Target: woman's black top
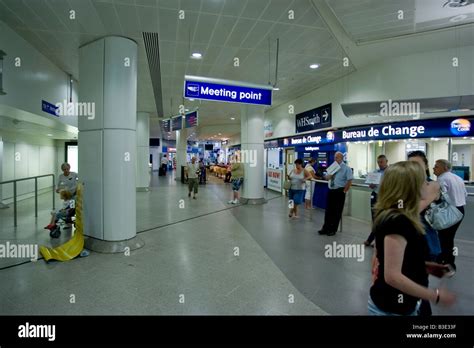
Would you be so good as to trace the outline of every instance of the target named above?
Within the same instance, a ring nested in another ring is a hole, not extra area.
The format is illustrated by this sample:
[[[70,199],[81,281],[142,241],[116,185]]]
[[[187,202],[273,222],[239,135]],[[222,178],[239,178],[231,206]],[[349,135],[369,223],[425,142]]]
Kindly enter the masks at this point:
[[[390,217],[380,224],[374,227],[377,255],[379,263],[377,278],[370,290],[370,296],[377,307],[383,311],[403,315],[411,314],[416,309],[416,304],[419,299],[404,293],[399,290],[394,288],[386,283],[384,277],[384,263],[385,259],[384,240],[385,236],[393,234],[401,235],[407,242],[402,265],[402,273],[411,280],[423,286],[428,286],[428,275],[425,265],[428,250],[425,237],[417,231],[410,220],[405,216],[401,214],[397,214]]]

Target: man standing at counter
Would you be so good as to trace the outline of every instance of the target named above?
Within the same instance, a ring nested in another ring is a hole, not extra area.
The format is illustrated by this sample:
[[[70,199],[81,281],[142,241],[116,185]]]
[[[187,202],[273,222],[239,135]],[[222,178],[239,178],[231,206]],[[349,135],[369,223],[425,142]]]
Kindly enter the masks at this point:
[[[343,162],[344,156],[341,152],[336,152],[335,157],[335,161],[339,165],[339,169],[333,174],[329,174],[325,176],[325,179],[329,181],[329,191],[327,197],[324,224],[322,228],[318,233],[322,235],[326,234],[326,235],[331,236],[336,234],[341,219],[345,201],[345,197],[351,186],[353,177],[352,169]]]
[[[377,157],[377,162],[379,169],[376,169],[373,173],[379,176],[378,180],[380,184],[370,183],[369,187],[373,190],[371,194],[371,210],[372,222],[374,222],[374,207],[377,201],[377,197],[379,192],[379,188],[385,171],[388,167],[388,161],[385,155],[382,154]],[[372,244],[375,238],[375,234],[372,230],[367,240],[364,243],[365,246],[373,246]]]
[[[448,160],[440,159],[435,162],[433,170],[439,184],[442,190],[446,192],[452,202],[456,207],[464,216],[465,212],[464,207],[466,204],[466,198],[468,195],[464,182],[459,176],[451,172],[452,165]],[[441,253],[439,256],[439,262],[443,264],[447,264],[451,265],[451,269],[447,276],[452,276],[456,271],[454,247],[454,239],[457,231],[463,219],[456,224],[448,229],[438,231],[439,239],[441,246]]]

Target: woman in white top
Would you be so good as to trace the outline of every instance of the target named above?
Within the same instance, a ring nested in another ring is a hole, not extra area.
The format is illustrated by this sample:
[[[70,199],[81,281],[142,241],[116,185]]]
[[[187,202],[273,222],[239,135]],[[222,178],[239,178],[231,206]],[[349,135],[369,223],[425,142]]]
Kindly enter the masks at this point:
[[[314,188],[315,182],[311,180],[306,180],[305,183],[305,207],[306,209],[310,209],[312,205],[311,201],[312,199],[312,195],[314,191]],[[313,166],[316,161],[312,157],[304,169],[309,174],[311,178],[309,179],[316,179],[316,174]]]
[[[303,168],[303,162],[300,158],[294,161],[295,167],[287,176],[291,183],[291,187],[288,193],[290,201],[290,208],[289,217],[298,218],[297,209],[298,205],[302,203],[304,196],[305,181],[311,178],[310,174]]]

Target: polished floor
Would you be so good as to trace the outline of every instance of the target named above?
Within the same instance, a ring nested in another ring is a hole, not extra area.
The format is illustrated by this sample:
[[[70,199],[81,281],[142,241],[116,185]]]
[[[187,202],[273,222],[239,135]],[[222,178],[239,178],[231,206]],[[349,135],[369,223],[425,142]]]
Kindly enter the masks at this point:
[[[35,263],[17,259],[0,259],[0,314],[96,314],[221,315],[319,315],[332,314],[365,315],[368,290],[370,286],[370,260],[373,250],[366,247],[363,262],[346,258],[326,258],[324,254],[325,246],[332,243],[361,243],[368,233],[369,224],[348,217],[344,218],[343,231],[332,237],[318,235],[316,231],[322,226],[323,212],[319,210],[302,211],[299,220],[289,220],[286,212],[287,200],[276,193],[266,190],[267,204],[260,206],[231,206],[227,204],[231,194],[230,187],[213,177],[206,186],[201,186],[197,201],[188,198],[186,186],[175,182],[171,176],[159,177],[154,174],[150,192],[137,192],[137,231],[146,244],[144,248],[132,252],[130,256],[119,254],[102,254],[91,252],[90,256],[63,263],[55,262],[47,264],[41,260]],[[456,242],[459,247],[458,272],[452,279],[444,280],[445,284],[458,294],[458,302],[451,308],[433,308],[435,314],[474,314],[473,275],[474,238],[469,230],[473,220],[467,213],[466,218],[458,234]],[[51,239],[42,227],[47,223],[50,208],[50,195],[41,195],[39,201],[39,217],[35,220],[33,199],[19,203],[19,226],[14,229],[11,208],[0,211],[0,240],[50,245]],[[70,237],[66,233],[56,243],[60,243]],[[180,208],[180,200],[184,200],[184,208]],[[474,209],[471,201],[467,211]]]

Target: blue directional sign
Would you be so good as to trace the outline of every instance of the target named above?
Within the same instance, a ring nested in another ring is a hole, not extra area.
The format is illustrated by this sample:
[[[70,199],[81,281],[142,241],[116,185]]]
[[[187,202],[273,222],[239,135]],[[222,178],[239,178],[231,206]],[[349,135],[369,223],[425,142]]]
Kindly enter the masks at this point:
[[[57,113],[57,111],[58,107],[53,104],[50,103],[44,100],[42,100],[42,111],[48,113],[57,117],[59,117]]]
[[[241,82],[222,80],[207,78],[202,78],[191,76],[185,76],[184,97],[188,98],[215,101],[249,104],[266,105],[270,106],[272,103],[272,92],[273,88],[270,86],[264,86],[248,84]]]

